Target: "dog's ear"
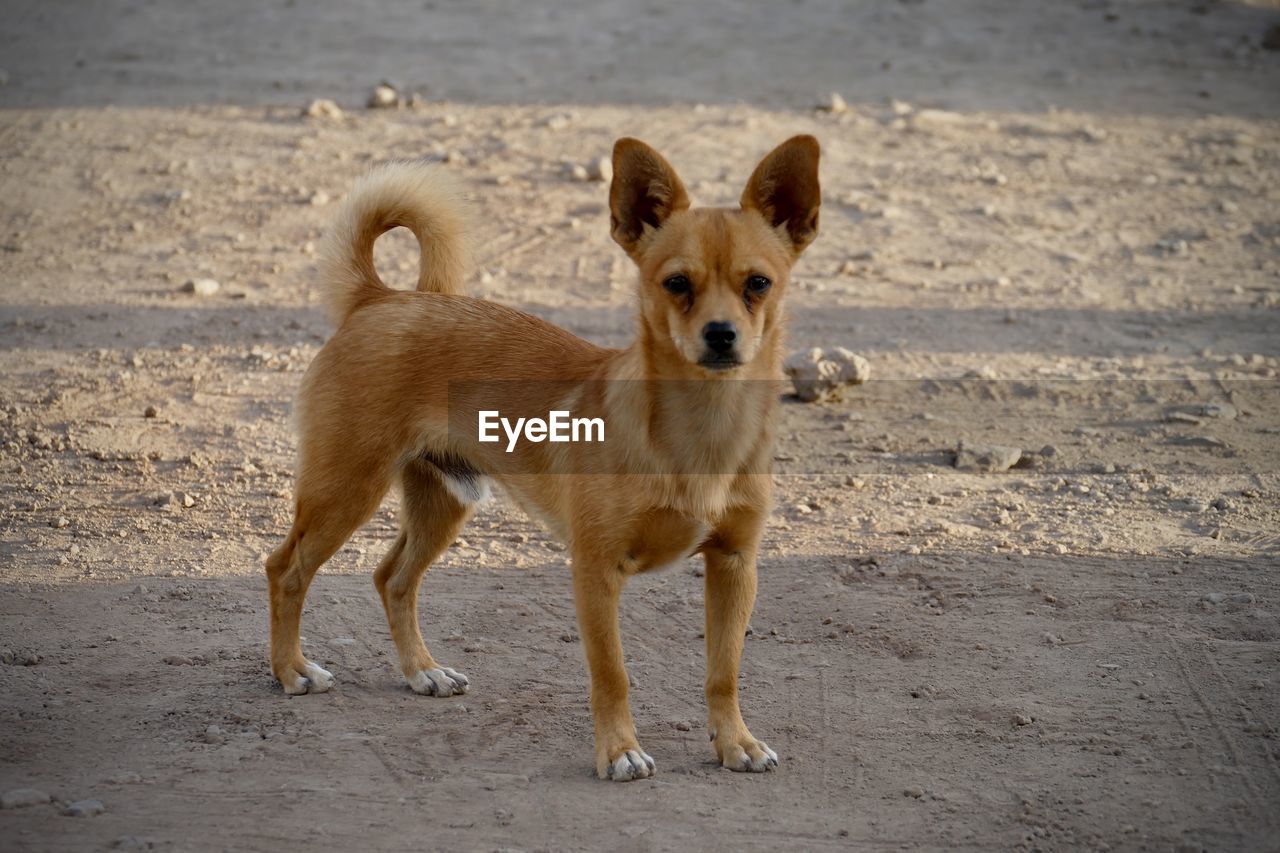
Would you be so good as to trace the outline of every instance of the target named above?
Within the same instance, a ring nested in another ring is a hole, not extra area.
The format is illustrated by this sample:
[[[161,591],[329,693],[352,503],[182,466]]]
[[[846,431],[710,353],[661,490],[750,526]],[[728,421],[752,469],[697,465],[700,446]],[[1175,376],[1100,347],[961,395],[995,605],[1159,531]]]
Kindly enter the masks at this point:
[[[629,254],[633,254],[647,226],[657,229],[674,212],[687,209],[690,203],[684,187],[674,170],[660,154],[641,141],[631,138],[621,138],[615,144],[612,155],[613,175],[610,191],[611,233],[615,241]]]
[[[748,182],[740,201],[742,209],[758,211],[774,228],[785,226],[786,234],[795,254],[799,255],[817,236],[821,195],[818,176],[819,144],[812,135],[800,135],[791,138],[774,149],[759,163]]]

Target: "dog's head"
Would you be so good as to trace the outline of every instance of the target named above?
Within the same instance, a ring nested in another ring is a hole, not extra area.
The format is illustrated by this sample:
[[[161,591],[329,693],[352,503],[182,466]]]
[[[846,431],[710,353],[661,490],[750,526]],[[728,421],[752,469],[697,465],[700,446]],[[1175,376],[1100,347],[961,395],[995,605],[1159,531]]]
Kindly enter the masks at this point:
[[[611,235],[639,266],[642,322],[651,347],[702,374],[732,375],[736,368],[751,364],[765,349],[764,342],[780,328],[782,302],[793,263],[817,235],[820,198],[818,175],[819,145],[812,136],[794,136],[767,155],[751,175],[737,209],[693,208],[677,173],[657,151],[636,139],[619,139],[613,150],[614,175],[610,191]]]

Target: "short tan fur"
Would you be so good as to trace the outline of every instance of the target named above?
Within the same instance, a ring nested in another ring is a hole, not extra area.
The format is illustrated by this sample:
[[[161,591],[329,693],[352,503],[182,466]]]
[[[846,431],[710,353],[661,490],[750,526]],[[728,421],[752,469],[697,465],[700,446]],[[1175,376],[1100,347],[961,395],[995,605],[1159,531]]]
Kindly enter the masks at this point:
[[[304,598],[314,574],[373,513],[394,483],[403,491],[401,532],[374,575],[404,673],[414,691],[440,697],[468,691],[468,679],[433,659],[418,628],[416,600],[423,573],[456,537],[493,480],[570,547],[574,598],[590,675],[597,774],[620,782],[652,775],[656,765],[640,747],[631,714],[618,619],[619,596],[627,578],[700,552],[706,562],[705,583],[708,724],[715,751],[725,768],[759,772],[777,766],[777,754],[750,733],[739,711],[737,684],[744,634],[755,599],[758,546],[771,504],[771,465],[783,343],[784,306],[791,266],[818,233],[818,143],[797,135],[766,156],[749,179],[737,209],[691,209],[684,186],[665,158],[637,139],[618,140],[609,199],[612,236],[639,268],[637,338],[626,349],[603,349],[521,311],[462,295],[470,229],[460,191],[439,166],[401,162],[378,168],[353,189],[327,239],[321,273],[326,305],[338,329],[311,363],[295,408],[300,441],[293,526],[266,564],[270,590],[272,670],[288,694],[327,691],[334,677],[303,656],[298,630]],[[607,440],[580,444],[521,443],[509,455],[502,444],[479,443],[470,414],[480,407],[503,412],[546,412],[568,402],[605,419]],[[386,288],[373,266],[376,237],[399,225],[414,231],[423,250],[417,291]]]

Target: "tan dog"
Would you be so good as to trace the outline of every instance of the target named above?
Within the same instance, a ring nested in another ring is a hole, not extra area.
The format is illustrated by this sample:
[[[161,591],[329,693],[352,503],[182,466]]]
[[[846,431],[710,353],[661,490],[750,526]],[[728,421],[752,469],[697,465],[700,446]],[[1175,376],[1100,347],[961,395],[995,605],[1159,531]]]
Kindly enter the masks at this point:
[[[741,197],[741,209],[692,209],[680,178],[658,153],[635,139],[616,143],[610,200],[612,235],[639,267],[639,335],[625,350],[603,349],[518,310],[460,295],[465,269],[465,215],[457,191],[438,167],[400,163],[377,169],[354,189],[329,237],[322,271],[327,303],[338,330],[311,363],[296,406],[301,441],[293,527],[267,563],[271,610],[271,664],[286,693],[324,692],[334,683],[331,674],[303,657],[298,630],[304,597],[315,572],[375,511],[395,480],[403,490],[403,529],[375,575],[404,674],[414,691],[441,697],[467,692],[468,678],[431,657],[417,627],[416,596],[424,571],[455,539],[493,478],[529,512],[545,520],[570,547],[577,614],[590,672],[598,776],[623,781],[651,776],[655,764],[637,743],[617,619],[620,593],[627,576],[665,566],[697,552],[705,558],[708,729],[722,765],[736,771],[765,771],[777,765],[776,753],[748,731],[739,711],[737,681],[745,630],[756,593],[756,556],[771,501],[771,469],[783,330],[783,301],[792,264],[816,235],[820,200],[817,140],[800,135],[779,146],[758,165]],[[575,443],[480,441],[475,413],[486,409],[521,417],[557,409],[600,417],[605,441]],[[397,225],[411,229],[422,246],[417,292],[389,290],[373,269],[373,241]]]

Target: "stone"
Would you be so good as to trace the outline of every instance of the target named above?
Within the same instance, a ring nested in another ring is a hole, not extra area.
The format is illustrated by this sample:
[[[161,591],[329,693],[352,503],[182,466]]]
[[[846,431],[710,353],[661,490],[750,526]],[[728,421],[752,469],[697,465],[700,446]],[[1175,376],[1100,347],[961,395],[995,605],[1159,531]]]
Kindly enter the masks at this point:
[[[1019,712],[1012,715],[1012,721],[1017,727],[1022,727],[1031,725],[1033,721],[1032,717],[1024,713]]]
[[[373,88],[367,102],[368,108],[377,109],[395,108],[400,105],[400,97],[397,89],[384,81]]]
[[[190,279],[184,283],[181,289],[186,293],[191,293],[198,296],[207,297],[217,294],[220,289],[220,285],[218,281],[210,278],[200,278],[198,279]]]
[[[0,809],[14,809],[47,803],[51,801],[50,795],[37,789],[31,788],[18,788],[7,791],[0,795]]]
[[[62,814],[66,816],[79,817],[93,817],[101,814],[105,812],[105,807],[101,801],[94,799],[86,799],[71,803],[62,810]]]
[[[600,156],[590,160],[586,167],[587,178],[592,181],[607,182],[611,182],[613,175],[613,166],[611,158],[604,156]]]
[[[304,117],[337,120],[344,118],[343,110],[333,101],[329,99],[314,99],[301,111]]]
[[[150,405],[145,408],[144,413],[144,418],[150,419],[154,419],[158,416],[158,412],[155,406]]]
[[[831,92],[823,102],[818,105],[818,109],[822,111],[837,114],[847,112],[849,108],[847,103],[843,97],[837,92]]]
[[[828,396],[843,386],[862,384],[870,378],[870,366],[866,359],[842,347],[834,347],[829,356],[820,348],[814,348],[794,353],[787,358],[784,364],[784,371],[792,382],[795,395],[804,402],[815,402]]]
[[[957,447],[954,468],[961,470],[992,473],[1009,470],[1022,459],[1023,451],[1016,447],[990,444],[975,444],[961,441]]]

